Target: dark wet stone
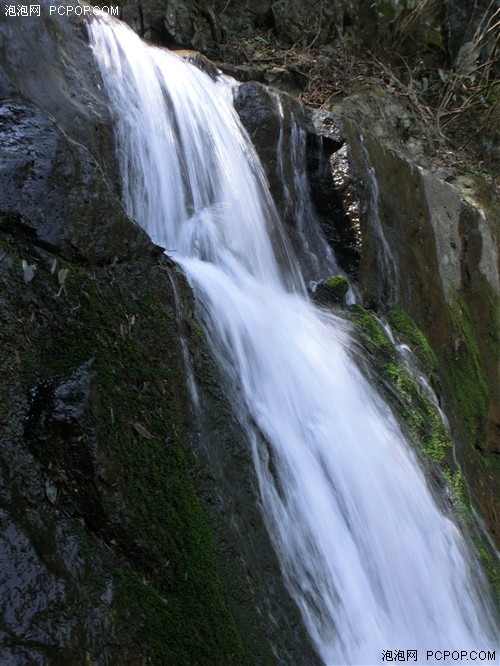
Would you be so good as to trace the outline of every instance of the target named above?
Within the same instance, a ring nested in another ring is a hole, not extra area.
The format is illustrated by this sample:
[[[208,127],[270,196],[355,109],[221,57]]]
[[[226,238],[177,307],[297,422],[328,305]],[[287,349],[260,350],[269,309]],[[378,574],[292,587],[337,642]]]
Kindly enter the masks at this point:
[[[0,187],[2,191],[0,206],[0,225],[5,230],[13,232],[22,231],[37,244],[57,252],[68,259],[107,262],[145,252],[147,247],[147,237],[125,214],[118,199],[111,189],[102,170],[87,149],[78,143],[71,142],[49,116],[35,107],[9,101],[0,108]]]
[[[283,219],[290,229],[296,252],[300,253],[303,245],[303,239],[293,237],[296,224],[296,207],[293,202],[304,200],[305,193],[297,191],[297,147],[293,142],[301,132],[305,142],[304,163],[301,168],[307,169],[307,187],[313,203],[314,209],[328,241],[334,249],[341,268],[353,276],[357,275],[360,249],[359,218],[350,172],[350,167],[345,156],[345,140],[343,124],[339,116],[328,112],[304,107],[289,95],[268,88],[258,83],[250,82],[238,86],[235,96],[235,106],[264,166],[273,198]]]

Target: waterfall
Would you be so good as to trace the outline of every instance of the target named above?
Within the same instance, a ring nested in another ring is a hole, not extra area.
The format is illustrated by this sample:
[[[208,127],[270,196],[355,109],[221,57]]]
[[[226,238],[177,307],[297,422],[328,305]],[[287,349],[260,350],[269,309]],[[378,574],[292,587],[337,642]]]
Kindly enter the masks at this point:
[[[438,508],[423,475],[390,410],[375,393],[351,359],[349,330],[343,321],[316,308],[308,301],[301,275],[266,186],[263,170],[231,104],[231,89],[166,51],[145,45],[130,29],[104,15],[90,24],[91,40],[116,120],[116,135],[126,211],[181,265],[195,293],[198,311],[214,354],[239,396],[236,408],[243,410],[241,422],[257,424],[248,428],[266,523],[281,563],[283,576],[320,658],[326,664],[381,664],[383,649],[418,650],[418,663],[434,663],[425,657],[428,650],[485,650],[494,648],[494,621],[470,572],[478,563],[469,555],[456,527]]]

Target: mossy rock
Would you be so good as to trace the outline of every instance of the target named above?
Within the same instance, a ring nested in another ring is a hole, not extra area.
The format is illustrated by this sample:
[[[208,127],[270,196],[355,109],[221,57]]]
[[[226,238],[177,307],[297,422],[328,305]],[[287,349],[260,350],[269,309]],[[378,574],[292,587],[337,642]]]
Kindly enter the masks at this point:
[[[473,539],[476,550],[479,556],[485,572],[486,576],[490,583],[498,605],[500,606],[500,566],[497,553],[487,541],[482,536],[475,536]]]
[[[364,342],[371,352],[375,352],[382,349],[389,353],[392,358],[396,353],[390,340],[387,334],[379,320],[375,314],[369,311],[359,304],[355,304],[352,309],[354,317],[354,322],[364,334]]]
[[[412,350],[417,356],[421,363],[425,372],[430,375],[437,369],[437,359],[425,335],[416,325],[409,315],[401,308],[395,307],[388,313],[388,320],[393,330],[401,341],[409,345]]]
[[[345,304],[345,299],[349,289],[349,284],[347,278],[342,275],[335,275],[319,283],[314,294],[314,300],[323,305],[341,305]]]
[[[196,478],[201,472],[190,447],[189,403],[180,335],[186,334],[194,353],[201,353],[202,335],[189,316],[190,293],[167,257],[148,257],[112,266],[82,267],[8,236],[0,238],[4,284],[0,348],[1,387],[11,428],[0,430],[1,447],[16,423],[21,423],[18,450],[34,459],[46,481],[48,508],[52,508],[53,532],[74,532],[73,560],[96,561],[95,575],[81,581],[81,609],[72,609],[73,616],[90,615],[100,603],[106,581],[112,581],[113,593],[104,612],[113,628],[114,640],[104,649],[95,636],[67,634],[68,643],[78,641],[82,654],[108,650],[110,663],[192,664],[244,664],[253,661],[247,657],[219,573],[216,544],[197,493]],[[180,329],[169,274],[180,281],[185,307],[185,332]],[[23,261],[38,268],[30,281],[26,283]],[[39,554],[42,561],[53,556],[41,548]],[[60,527],[69,519],[77,527]],[[63,393],[67,404],[60,405]]]
[[[477,553],[491,586],[494,598],[500,601],[500,568],[495,554],[490,545],[477,531],[477,527],[471,506],[471,497],[462,471],[457,465],[453,455],[453,443],[438,409],[417,381],[417,377],[402,362],[402,358],[390,341],[376,315],[359,305],[354,305],[351,319],[358,333],[358,340],[365,351],[357,358],[368,365],[364,368],[392,408],[403,431],[413,444],[430,482],[451,512],[457,522],[473,539]],[[478,424],[478,415],[484,407],[484,382],[479,375],[477,348],[468,326],[466,309],[463,304],[460,313],[455,312],[455,318],[459,318],[456,325],[471,354],[469,359],[460,359],[455,372],[457,378],[469,370],[479,383],[475,388],[479,395],[470,395],[467,388],[469,379],[464,377],[465,384],[461,400],[469,400],[467,421],[474,426]],[[434,373],[436,366],[436,359],[425,337],[411,319],[398,307],[386,314],[397,337],[412,347],[425,372]]]
[[[485,437],[484,426],[487,414],[490,392],[482,367],[478,342],[468,307],[463,299],[458,298],[451,312],[454,340],[454,348],[447,353],[445,361],[451,381],[453,394],[458,404],[462,421],[469,441],[480,450],[484,449]]]
[[[384,379],[396,400],[396,409],[402,417],[411,437],[421,451],[425,451],[436,464],[441,465],[445,464],[446,469],[451,463],[452,442],[446,428],[436,407],[418,386],[416,382],[407,369],[400,365],[393,363],[386,363],[383,370]]]
[[[436,407],[418,384],[416,378],[404,364],[402,358],[388,336],[378,318],[359,304],[353,307],[353,322],[360,332],[359,340],[368,354],[369,362],[368,372],[385,395],[398,417],[411,440],[413,441],[425,464],[435,463],[445,469],[453,465],[451,453],[452,443],[446,428]],[[398,322],[399,328],[405,332],[405,340],[413,340],[425,359],[429,362],[434,358],[427,349],[428,343],[411,320],[401,311],[397,311],[394,320]]]

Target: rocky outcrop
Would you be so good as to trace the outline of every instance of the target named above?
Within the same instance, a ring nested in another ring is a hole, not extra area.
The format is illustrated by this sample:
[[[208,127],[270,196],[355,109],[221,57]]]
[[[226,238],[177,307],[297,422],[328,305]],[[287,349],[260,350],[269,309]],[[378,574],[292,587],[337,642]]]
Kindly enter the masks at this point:
[[[362,249],[359,280],[365,301],[371,304],[401,305],[426,334],[437,356],[442,384],[439,391],[452,419],[454,432],[460,445],[457,452],[475,501],[486,518],[489,528],[498,541],[497,522],[500,481],[496,459],[500,449],[498,407],[500,403],[499,326],[500,302],[498,216],[500,203],[493,189],[479,178],[454,175],[450,170],[432,165],[426,156],[429,150],[424,129],[411,122],[408,113],[387,96],[377,92],[344,100],[341,112],[353,162],[358,174],[356,181],[365,212],[362,218]]]
[[[21,231],[39,245],[56,252],[68,259],[109,262],[146,253],[147,237],[139,228],[132,225],[121,208],[116,193],[95,159],[82,144],[70,139],[46,112],[33,105],[11,101],[3,105],[0,111],[0,140],[4,148],[0,157],[0,184],[3,199],[0,203],[0,226],[7,231]]]
[[[182,48],[193,49],[210,56],[216,56],[222,39],[221,26],[216,13],[210,3],[203,3],[196,0],[122,0],[118,3],[121,7],[120,18],[126,22],[142,37],[151,42],[172,48]]]
[[[229,43],[231,35],[252,37],[262,31],[271,31],[277,39],[286,44],[311,45],[339,45],[346,41],[362,51],[380,49],[389,57],[395,53],[413,59],[417,52],[421,64],[428,66],[452,66],[464,46],[474,40],[474,35],[478,26],[484,25],[484,17],[495,10],[488,0],[479,0],[472,9],[468,0],[455,0],[449,3],[432,0],[424,3],[414,0],[399,2],[388,0],[323,0],[319,6],[303,0],[261,0],[254,2],[247,0],[211,0],[205,3],[198,0],[120,0],[121,18],[128,23],[142,36],[152,42],[175,48],[193,48],[221,61],[228,61],[226,55],[232,49]]]
[[[440,382],[436,389],[452,418],[458,446],[458,458],[464,468],[473,499],[487,520],[491,532],[498,538],[496,520],[500,483],[495,461],[499,448],[498,406],[500,402],[499,349],[499,296],[498,231],[495,224],[499,203],[489,185],[477,177],[455,176],[452,171],[429,161],[434,149],[432,137],[411,113],[390,96],[375,91],[347,99],[331,113],[305,109],[289,96],[255,83],[244,83],[237,89],[235,105],[264,165],[273,196],[288,227],[299,257],[305,241],[297,232],[297,219],[308,219],[300,205],[310,194],[313,204],[312,217],[319,218],[325,234],[336,253],[340,266],[352,277],[356,277],[365,303],[376,308],[401,306],[424,331],[438,357]],[[297,149],[293,142],[297,131],[304,134],[308,182],[299,183],[295,175],[305,167],[296,162]],[[313,220],[308,220],[308,234],[313,227]]]
[[[352,275],[356,275],[359,258],[359,240],[358,213],[351,184],[346,177],[347,168],[343,127],[339,117],[327,112],[304,107],[288,94],[268,88],[258,83],[251,82],[240,85],[235,92],[235,107],[256,149],[265,170],[271,193],[281,217],[287,226],[296,254],[303,255],[305,246],[322,261],[328,262],[319,232],[320,227],[335,250],[340,266]],[[317,266],[312,266],[312,272],[317,271]]]

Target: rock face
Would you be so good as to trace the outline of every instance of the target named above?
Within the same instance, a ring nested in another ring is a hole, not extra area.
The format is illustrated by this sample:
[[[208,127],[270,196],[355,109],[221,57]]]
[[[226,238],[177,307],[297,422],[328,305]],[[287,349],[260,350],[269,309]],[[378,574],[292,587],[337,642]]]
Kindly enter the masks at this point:
[[[215,12],[210,3],[202,3],[195,0],[148,0],[144,1],[130,0],[122,0],[118,3],[121,7],[121,18],[126,22],[142,37],[148,41],[166,46],[170,48],[184,48],[197,50],[214,57],[222,40],[221,27]]]
[[[238,86],[235,95],[235,107],[256,149],[265,170],[271,193],[281,216],[287,226],[296,253],[303,256],[307,274],[307,257],[304,252],[305,246],[322,261],[328,263],[319,233],[320,226],[335,250],[340,266],[355,276],[359,257],[358,211],[353,202],[352,189],[348,183],[343,183],[342,172],[346,170],[344,146],[345,140],[342,124],[339,117],[327,112],[305,108],[288,94],[268,88],[258,83],[250,82]],[[317,272],[317,265],[310,265],[311,273]],[[307,226],[307,230],[300,228],[301,224]]]
[[[3,148],[0,158],[0,184],[3,194],[0,206],[0,223],[4,230],[21,229],[38,244],[69,259],[110,262],[114,259],[136,256],[145,252],[147,240],[141,230],[130,224],[119,204],[116,194],[96,161],[85,147],[67,137],[48,114],[33,106],[12,101],[3,105],[0,114],[0,138]]]
[[[404,110],[387,96],[377,93],[350,98],[344,101],[341,111],[352,158],[358,172],[357,183],[366,213],[362,218],[362,249],[359,279],[365,302],[401,305],[425,333],[437,355],[443,384],[441,392],[453,420],[453,428],[459,442],[458,456],[465,469],[474,500],[479,505],[493,535],[498,541],[499,478],[496,460],[500,447],[498,408],[500,401],[499,347],[500,327],[500,296],[498,218],[500,202],[493,189],[479,178],[463,176],[456,178],[444,169],[430,166],[425,157],[425,132],[410,125]]]
[[[399,2],[392,0],[323,0],[319,5],[301,0],[261,0],[254,2],[247,0],[212,0],[205,2],[198,0],[119,0],[122,19],[128,23],[142,36],[150,41],[170,47],[194,48],[215,59],[226,60],[224,56],[229,35],[253,36],[261,30],[270,31],[285,44],[311,45],[339,44],[346,40],[363,52],[377,48],[384,48],[389,57],[396,49],[401,55],[412,58],[416,52],[424,66],[451,66],[465,44],[470,41],[487,14],[495,10],[489,0],[478,0],[472,9],[469,0],[455,0],[449,3],[433,0],[423,3],[418,0]]]
[[[244,435],[234,419],[193,312],[192,294],[176,267],[125,214],[120,202],[120,185],[114,155],[113,126],[82,22],[50,15],[42,9],[42,18],[2,18],[2,56],[0,120],[0,394],[0,560],[0,663],[5,664],[88,664],[189,663],[212,664],[295,663],[316,661],[295,608],[282,583],[276,558],[260,515],[251,458]],[[190,373],[199,386],[200,411],[195,410],[188,387]]]
[[[288,227],[297,255],[303,251],[304,239],[297,227],[297,218],[308,219],[307,242],[311,243],[314,219],[319,218],[325,234],[336,253],[340,266],[352,277],[357,277],[364,303],[375,308],[402,307],[425,333],[438,358],[440,383],[435,388],[452,420],[458,458],[465,472],[474,504],[479,507],[493,536],[498,540],[497,521],[500,484],[496,460],[500,446],[498,415],[500,401],[499,364],[500,308],[499,249],[497,217],[500,204],[494,192],[480,178],[452,176],[446,169],[432,166],[427,157],[433,150],[432,141],[410,113],[387,94],[369,93],[345,99],[334,114],[303,109],[292,97],[252,82],[238,86],[235,105],[265,168],[273,197]],[[345,294],[331,299],[327,280],[319,284],[314,298],[322,304],[341,303]],[[306,157],[299,166],[293,135],[302,131]],[[313,205],[310,218],[301,205],[311,194]],[[307,183],[301,183],[296,176],[307,163]]]

